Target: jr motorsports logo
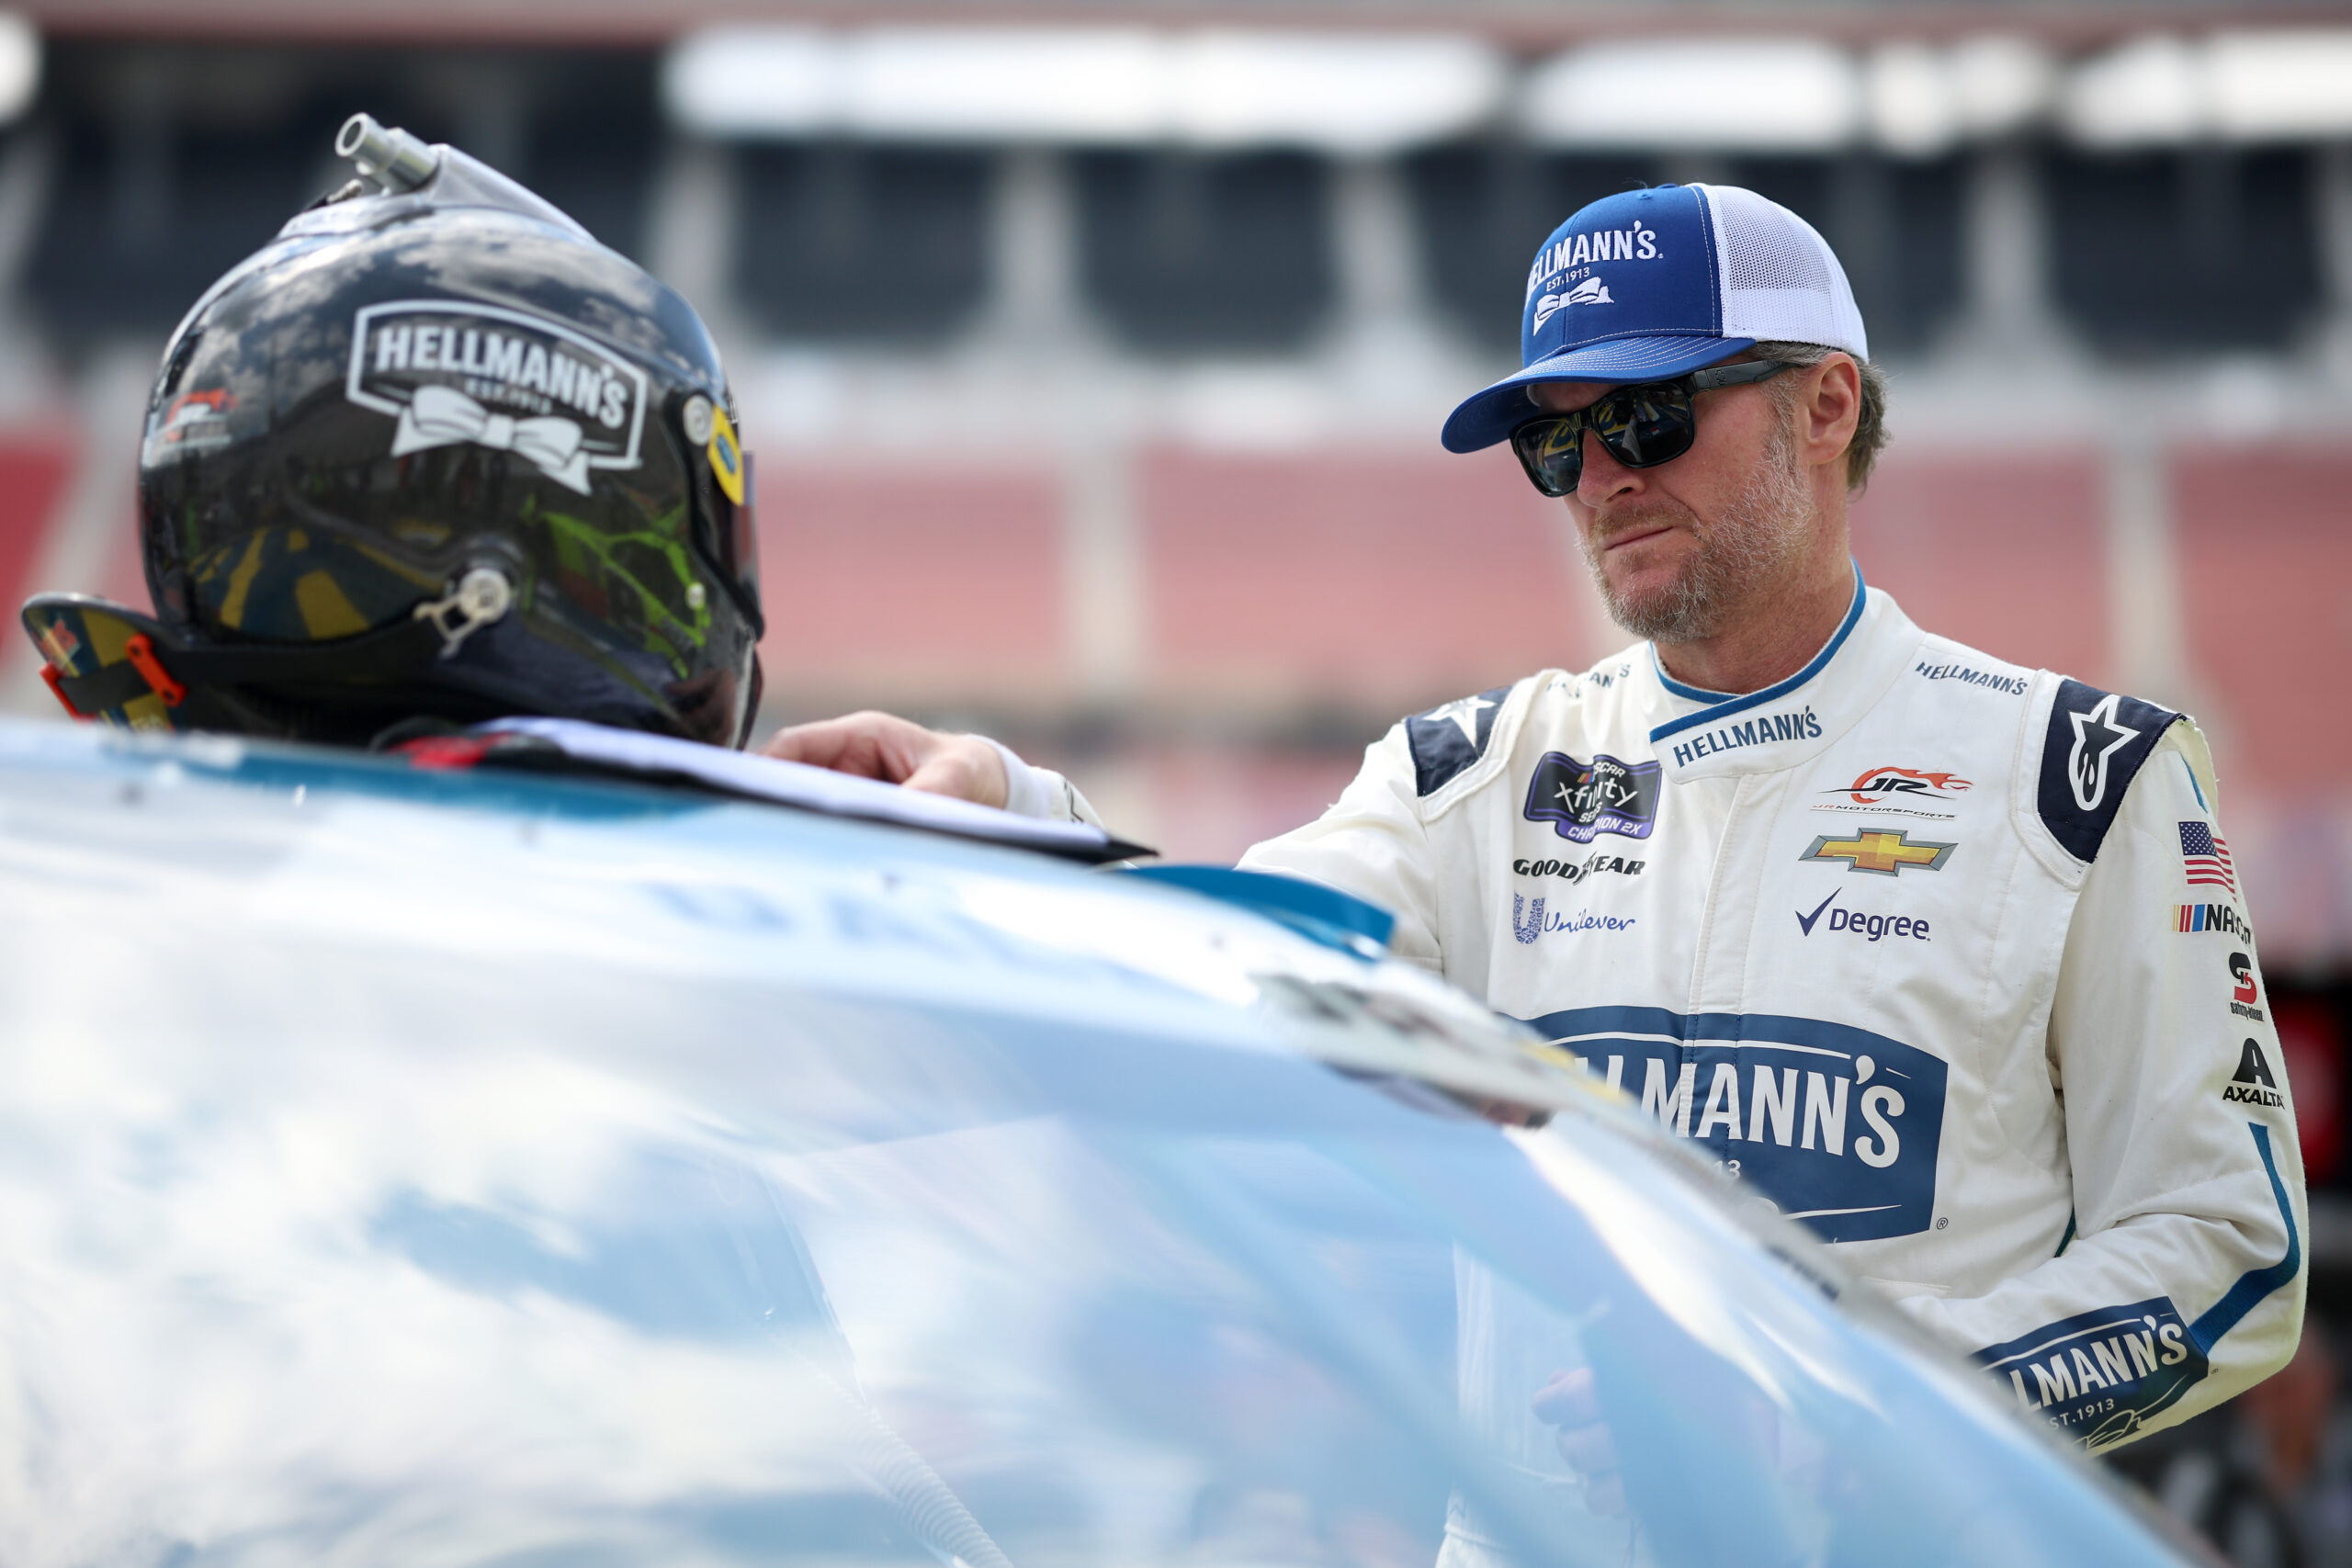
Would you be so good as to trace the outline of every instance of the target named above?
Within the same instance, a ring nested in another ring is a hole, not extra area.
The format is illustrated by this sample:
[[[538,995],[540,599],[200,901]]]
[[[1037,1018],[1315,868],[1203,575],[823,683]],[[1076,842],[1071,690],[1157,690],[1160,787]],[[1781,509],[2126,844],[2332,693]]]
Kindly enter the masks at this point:
[[[463,444],[513,452],[558,482],[585,494],[593,469],[638,468],[648,392],[646,372],[568,327],[527,313],[458,301],[412,299],[367,307],[356,318],[345,393],[350,401],[396,419],[390,451],[396,457]]]
[[[1871,807],[1882,813],[1938,820],[1951,820],[1956,813],[1937,807],[1971,788],[1971,782],[1949,772],[1928,771],[1897,766],[1883,766],[1865,770],[1849,784],[1821,792],[1833,799],[1813,807],[1815,811],[1847,810],[1858,807]]]

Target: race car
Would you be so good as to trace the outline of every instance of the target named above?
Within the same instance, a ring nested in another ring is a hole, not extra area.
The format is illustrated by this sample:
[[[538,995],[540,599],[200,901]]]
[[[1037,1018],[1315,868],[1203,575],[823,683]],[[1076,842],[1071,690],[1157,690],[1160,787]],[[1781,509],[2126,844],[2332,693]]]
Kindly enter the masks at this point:
[[[2161,1562],[2178,1550],[2092,1471],[1848,1288],[1830,1252],[1743,1199],[1577,1063],[1385,952],[1381,912],[1304,885],[1204,869],[1119,870],[975,808],[887,823],[871,790],[778,804],[711,779],[510,741],[402,753],[0,724],[0,1559],[11,1563],[1568,1564]]]

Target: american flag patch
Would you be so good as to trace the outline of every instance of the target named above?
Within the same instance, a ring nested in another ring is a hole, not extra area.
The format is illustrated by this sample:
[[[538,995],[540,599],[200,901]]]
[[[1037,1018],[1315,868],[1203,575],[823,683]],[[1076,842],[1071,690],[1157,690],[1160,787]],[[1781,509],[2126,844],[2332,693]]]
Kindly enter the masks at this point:
[[[2234,874],[2225,841],[2202,821],[2180,821],[2177,826],[2185,869],[2189,885],[2219,886],[2235,896]]]

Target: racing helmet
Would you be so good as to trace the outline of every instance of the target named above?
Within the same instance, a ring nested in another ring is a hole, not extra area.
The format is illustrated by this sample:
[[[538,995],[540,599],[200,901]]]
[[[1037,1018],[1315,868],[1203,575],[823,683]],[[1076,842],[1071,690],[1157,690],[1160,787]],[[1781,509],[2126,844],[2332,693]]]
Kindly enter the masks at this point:
[[[741,747],[758,709],[760,607],[752,477],[719,358],[703,322],[681,297],[524,187],[459,152],[354,116],[336,141],[362,175],[303,212],[199,299],[171,339],[149,401],[139,473],[139,517],[153,617],[82,595],[41,594],[23,611],[52,688],[74,714],[134,728],[217,730],[358,745],[417,720],[461,724],[521,714],[575,718]]]

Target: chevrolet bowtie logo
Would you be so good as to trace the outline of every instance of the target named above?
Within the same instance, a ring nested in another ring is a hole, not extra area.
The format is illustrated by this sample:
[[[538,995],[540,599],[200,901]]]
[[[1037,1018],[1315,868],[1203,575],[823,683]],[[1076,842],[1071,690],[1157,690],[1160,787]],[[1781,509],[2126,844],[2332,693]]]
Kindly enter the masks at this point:
[[[1905,868],[1940,869],[1957,845],[1951,843],[1908,840],[1906,829],[1863,829],[1851,838],[1817,837],[1800,859],[1805,861],[1849,861],[1850,870],[1894,876]]]

